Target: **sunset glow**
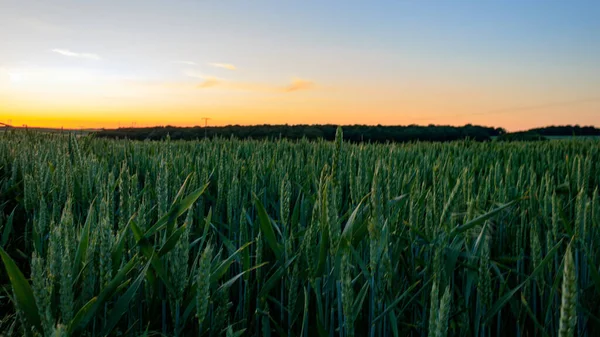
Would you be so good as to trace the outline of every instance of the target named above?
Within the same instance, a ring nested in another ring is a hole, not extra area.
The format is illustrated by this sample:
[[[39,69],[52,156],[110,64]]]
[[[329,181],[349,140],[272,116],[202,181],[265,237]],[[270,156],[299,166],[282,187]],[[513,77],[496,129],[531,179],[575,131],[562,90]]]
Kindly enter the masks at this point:
[[[600,20],[599,1],[549,2],[542,6],[536,1],[485,1],[372,2],[355,1],[297,2],[257,1],[172,1],[98,1],[0,2],[0,122],[31,126],[77,128],[113,128],[121,126],[202,125],[202,117],[210,117],[210,125],[247,124],[441,124],[462,125],[468,123],[502,127],[513,130],[553,124],[600,125]]]

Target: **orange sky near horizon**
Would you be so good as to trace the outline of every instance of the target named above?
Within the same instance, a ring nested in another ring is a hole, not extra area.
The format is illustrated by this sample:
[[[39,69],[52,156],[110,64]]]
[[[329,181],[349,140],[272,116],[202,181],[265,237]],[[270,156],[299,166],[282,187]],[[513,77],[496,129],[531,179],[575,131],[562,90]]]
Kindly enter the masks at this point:
[[[511,86],[495,83],[477,86],[467,82],[454,84],[447,80],[425,78],[409,83],[384,82],[355,84],[331,83],[315,80],[290,79],[287,84],[283,81],[271,84],[193,78],[174,81],[129,79],[83,68],[64,68],[55,69],[36,68],[0,69],[0,121],[17,126],[64,128],[91,128],[146,127],[162,125],[185,126],[204,125],[203,117],[208,117],[211,126],[266,124],[380,124],[384,125],[431,124],[461,125],[472,124],[503,127],[511,131],[554,124],[597,125],[600,100],[588,92],[588,97],[574,99],[561,99],[561,89],[518,83]],[[559,97],[548,102],[549,96]],[[552,91],[556,91],[556,95],[547,95]]]
[[[597,113],[600,101],[592,97],[575,100],[550,101],[532,100],[532,93],[515,94],[509,99],[497,90],[493,96],[481,90],[456,89],[450,90],[427,87],[376,89],[335,86],[324,88],[318,86],[298,92],[281,92],[276,88],[262,92],[244,91],[228,88],[198,88],[196,83],[167,84],[111,83],[105,87],[95,85],[88,89],[84,83],[61,86],[56,84],[52,93],[36,90],[34,83],[26,84],[23,78],[20,83],[4,83],[4,89],[10,95],[0,95],[0,121],[17,126],[45,127],[74,129],[90,128],[146,127],[163,125],[184,126],[204,125],[204,117],[210,118],[208,124],[212,126],[267,124],[338,124],[342,125],[359,124],[381,125],[433,124],[456,125],[472,124],[501,127],[513,131],[552,124],[563,124],[598,125]],[[572,111],[577,111],[577,119],[573,119]]]
[[[552,2],[541,8],[535,1],[448,2],[432,0],[426,3],[380,0],[373,2],[331,0],[327,2],[285,3],[268,0],[249,3],[237,0],[222,2],[151,1],[126,3],[112,0],[85,3],[71,0],[58,0],[53,4],[26,0],[2,5],[0,20],[0,122],[21,126],[79,129],[86,128],[146,127],[163,125],[202,126],[207,116],[210,126],[272,124],[464,125],[469,124],[499,127],[514,131],[550,125],[578,124],[600,126],[600,34],[600,2],[581,0],[578,6],[565,2]]]
[[[488,111],[491,115],[484,113],[464,113],[464,110],[457,110],[456,114],[449,114],[447,110],[445,114],[423,114],[416,112],[405,114],[375,112],[371,110],[340,110],[345,112],[335,114],[325,107],[315,108],[308,110],[302,108],[268,109],[262,106],[238,109],[216,108],[175,108],[171,107],[157,108],[150,107],[124,110],[103,110],[96,107],[69,110],[42,108],[29,111],[25,110],[0,108],[0,121],[17,127],[21,126],[74,129],[89,129],[129,127],[176,126],[184,127],[203,126],[205,116],[209,118],[208,126],[275,124],[325,124],[348,125],[358,124],[375,125],[407,125],[411,124],[424,125],[432,124],[461,126],[467,124],[502,127],[510,131],[518,131],[536,127],[573,124],[598,126],[598,108],[587,109],[587,114],[579,114],[588,117],[575,122],[570,116],[571,107],[558,107],[550,109],[518,107],[514,111],[524,111],[528,114],[515,119],[514,114],[504,115],[500,112]],[[553,123],[545,123],[549,115],[553,117]],[[531,113],[534,109],[538,113]]]

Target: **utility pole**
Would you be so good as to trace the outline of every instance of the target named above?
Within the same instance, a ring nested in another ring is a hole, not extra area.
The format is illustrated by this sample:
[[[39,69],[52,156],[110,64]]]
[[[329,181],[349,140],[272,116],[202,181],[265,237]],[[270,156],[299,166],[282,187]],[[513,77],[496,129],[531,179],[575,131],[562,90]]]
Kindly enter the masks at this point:
[[[200,119],[204,120],[205,124],[204,128],[205,130],[205,138],[207,138],[207,128],[208,120],[210,120],[212,119],[207,117],[203,117]]]

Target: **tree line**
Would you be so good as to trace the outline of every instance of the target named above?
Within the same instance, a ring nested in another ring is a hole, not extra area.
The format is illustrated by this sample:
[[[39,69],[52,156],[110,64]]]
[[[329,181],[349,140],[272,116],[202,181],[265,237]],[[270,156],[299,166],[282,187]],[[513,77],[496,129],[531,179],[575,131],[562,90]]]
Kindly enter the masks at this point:
[[[123,128],[108,130],[103,130],[96,133],[96,137],[107,138],[124,138],[136,140],[162,140],[168,137],[174,140],[190,140],[215,137],[245,139],[275,139],[284,138],[294,140],[302,139],[315,140],[319,139],[334,140],[337,126],[330,124],[326,125],[258,125],[248,126],[234,125],[219,127],[181,127],[167,126],[143,128]],[[432,141],[436,142],[469,139],[480,141],[489,140],[493,137],[507,133],[504,129],[500,128],[466,125],[461,127],[432,125],[426,126],[411,125],[407,126],[359,125],[343,126],[344,132],[344,140],[352,142],[369,142],[374,143],[420,141]]]
[[[476,141],[489,141],[494,139],[505,140],[541,140],[548,136],[600,136],[600,129],[590,126],[551,126],[543,128],[539,128],[517,133],[508,133],[505,129],[467,124],[463,126],[433,125],[423,126],[418,125],[398,126],[368,125],[351,125],[343,126],[344,132],[344,140],[357,143],[363,142],[376,143],[421,141],[442,142],[468,139]],[[130,128],[108,129],[96,132],[96,137],[141,140],[162,140],[168,137],[173,140],[191,140],[216,137],[223,138],[250,139],[278,139],[282,138],[294,140],[304,139],[313,140],[321,139],[334,141],[337,125],[328,124],[326,125],[254,125],[250,126],[232,125],[220,127],[185,127],[165,126],[142,128]]]

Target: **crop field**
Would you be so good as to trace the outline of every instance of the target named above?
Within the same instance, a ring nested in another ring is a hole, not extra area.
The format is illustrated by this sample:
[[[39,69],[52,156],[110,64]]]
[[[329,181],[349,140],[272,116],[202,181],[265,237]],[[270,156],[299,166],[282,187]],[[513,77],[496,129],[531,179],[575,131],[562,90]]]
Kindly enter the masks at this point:
[[[0,335],[11,336],[371,336],[600,336],[600,195],[600,141],[593,139],[576,139],[547,142],[482,143],[467,141],[444,143],[354,144],[343,142],[340,128],[335,142],[224,140],[150,142],[96,139],[92,137],[16,131],[0,132]]]

